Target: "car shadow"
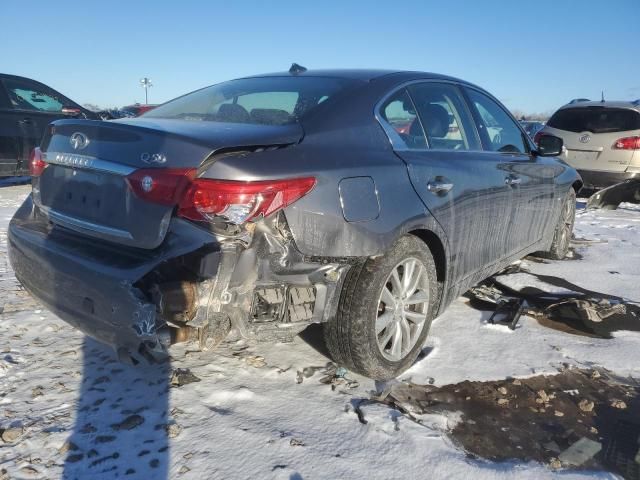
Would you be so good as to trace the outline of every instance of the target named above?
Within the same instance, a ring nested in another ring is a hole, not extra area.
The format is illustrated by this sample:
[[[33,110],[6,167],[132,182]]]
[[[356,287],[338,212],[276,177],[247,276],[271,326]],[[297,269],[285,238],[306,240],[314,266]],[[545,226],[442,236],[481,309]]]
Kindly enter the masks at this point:
[[[83,367],[81,388],[77,404],[74,428],[64,447],[66,454],[62,478],[67,479],[102,478],[167,479],[169,470],[168,406],[170,362],[147,365],[142,363],[134,366],[120,363],[112,350],[86,336],[82,350]]]
[[[332,360],[331,356],[329,352],[324,339],[323,328],[322,324],[312,324],[309,326],[299,334],[299,337],[306,343],[319,353],[324,356],[329,360]]]
[[[31,177],[27,176],[19,176],[17,177],[8,177],[0,178],[0,188],[8,186],[23,185],[31,182]]]

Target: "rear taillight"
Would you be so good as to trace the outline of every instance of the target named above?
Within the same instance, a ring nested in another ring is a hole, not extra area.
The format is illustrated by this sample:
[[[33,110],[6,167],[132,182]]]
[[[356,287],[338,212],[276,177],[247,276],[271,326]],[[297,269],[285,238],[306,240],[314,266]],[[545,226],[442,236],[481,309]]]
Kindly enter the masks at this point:
[[[314,187],[316,180],[312,177],[279,180],[257,181],[239,181],[208,179],[195,179],[196,169],[139,169],[126,177],[127,182],[136,196],[150,202],[169,206],[178,205],[178,216],[195,221],[211,221],[215,217],[221,217],[234,224],[241,224],[256,218],[269,215],[291,204],[306,194]]]
[[[239,181],[204,179],[196,179],[192,183],[179,204],[178,215],[185,218],[196,221],[209,221],[217,216],[235,224],[241,224],[256,218],[269,215],[291,204],[306,194],[314,187],[316,180],[312,177],[291,179],[260,181]]]
[[[627,137],[618,139],[615,143],[613,147],[614,149],[631,150],[640,150],[640,136],[633,136],[631,137]]]
[[[29,172],[32,177],[39,177],[47,166],[48,164],[43,160],[43,156],[41,151],[38,146],[31,151],[29,163]]]
[[[126,177],[127,182],[135,195],[150,202],[165,205],[176,205],[180,200],[184,192],[195,177],[196,169],[139,169]]]

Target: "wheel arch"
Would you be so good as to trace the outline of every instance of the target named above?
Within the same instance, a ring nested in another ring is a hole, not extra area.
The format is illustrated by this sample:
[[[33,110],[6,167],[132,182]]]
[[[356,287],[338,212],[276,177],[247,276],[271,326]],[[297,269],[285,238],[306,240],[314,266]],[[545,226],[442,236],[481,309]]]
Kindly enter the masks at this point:
[[[577,195],[583,186],[583,181],[578,179],[573,182],[572,187],[576,193]]]
[[[447,265],[447,258],[444,244],[438,235],[431,230],[422,228],[409,231],[408,234],[415,236],[424,242],[430,250],[435,262],[438,284],[442,287],[444,284],[446,279]]]

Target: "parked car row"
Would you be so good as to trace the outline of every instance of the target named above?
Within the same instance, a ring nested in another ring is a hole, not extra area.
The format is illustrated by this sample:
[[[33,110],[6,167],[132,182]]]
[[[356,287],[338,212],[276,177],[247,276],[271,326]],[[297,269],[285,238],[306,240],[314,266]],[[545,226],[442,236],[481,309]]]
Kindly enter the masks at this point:
[[[27,78],[12,75],[0,74],[0,176],[28,175],[29,156],[33,149],[39,145],[47,127],[52,121],[67,117],[72,117],[90,119],[97,119],[96,114],[84,108],[60,93],[41,83]]]
[[[544,128],[545,122],[537,121],[533,121],[519,120],[528,135],[533,139],[538,132]]]
[[[201,346],[211,347],[231,333],[240,338],[272,341],[291,338],[312,323],[322,323],[329,352],[338,364],[378,380],[394,377],[412,364],[422,348],[431,323],[461,292],[533,251],[558,260],[567,254],[573,226],[577,192],[583,183],[575,170],[555,157],[562,153],[562,139],[546,133],[536,146],[519,123],[499,101],[483,89],[460,79],[430,73],[368,70],[309,71],[295,64],[289,72],[244,78],[204,88],[160,106],[141,117],[104,122],[86,118],[57,120],[47,129],[31,160],[32,192],[9,223],[8,255],[17,278],[27,290],[65,321],[116,349],[121,360],[164,357],[173,338],[198,338]]]
[[[29,155],[39,145],[47,127],[51,122],[62,118],[103,119],[120,118],[124,116],[138,116],[156,105],[131,105],[118,110],[123,113],[94,112],[87,109],[55,90],[35,80],[14,75],[0,74],[0,177],[23,175],[29,175]]]

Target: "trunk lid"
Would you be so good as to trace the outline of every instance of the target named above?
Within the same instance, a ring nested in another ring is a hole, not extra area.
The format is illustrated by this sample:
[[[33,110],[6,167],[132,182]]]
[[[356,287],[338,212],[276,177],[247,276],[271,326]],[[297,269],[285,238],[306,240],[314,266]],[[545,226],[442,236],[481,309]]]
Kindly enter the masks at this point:
[[[292,144],[301,140],[303,133],[299,125],[272,126],[157,119],[130,119],[122,121],[108,122],[81,120],[65,120],[54,122],[42,142],[43,157],[49,165],[33,182],[34,200],[52,222],[85,235],[140,248],[151,249],[161,244],[166,234],[175,206],[155,204],[137,197],[128,185],[126,177],[140,168],[176,169],[197,168],[216,151],[229,149]]]

